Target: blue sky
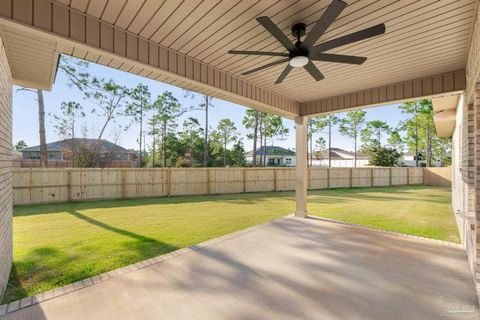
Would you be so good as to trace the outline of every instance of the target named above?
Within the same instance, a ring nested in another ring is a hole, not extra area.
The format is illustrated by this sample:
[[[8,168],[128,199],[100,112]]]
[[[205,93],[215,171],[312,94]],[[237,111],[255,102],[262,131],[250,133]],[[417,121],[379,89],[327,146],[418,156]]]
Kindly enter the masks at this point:
[[[13,143],[24,139],[29,146],[39,145],[38,130],[38,116],[36,100],[36,94],[32,92],[22,91],[17,92],[18,87],[14,87],[13,100]],[[90,73],[107,79],[112,78],[117,82],[131,88],[139,83],[149,85],[153,98],[165,91],[171,91],[185,107],[197,105],[202,101],[202,96],[196,93],[194,98],[185,98],[183,89],[170,85],[92,63],[89,70]],[[67,80],[64,74],[59,72],[51,92],[44,92],[46,119],[46,128],[47,142],[55,141],[60,139],[53,127],[51,115],[58,111],[62,101],[77,101],[81,103],[85,110],[90,110],[92,105],[82,98],[82,94],[78,90],[67,87]],[[210,126],[215,127],[220,119],[229,118],[236,123],[238,131],[243,138],[246,150],[250,150],[253,142],[246,138],[247,130],[243,127],[242,122],[246,107],[218,99],[213,100],[214,107],[209,110]],[[128,148],[138,149],[137,137],[139,129],[133,124],[127,132],[118,128],[128,125],[130,120],[126,118],[121,118],[115,123],[111,123],[107,128],[104,138],[111,139],[119,135],[118,144]],[[366,120],[383,120],[393,127],[397,126],[398,122],[406,118],[406,115],[401,113],[396,104],[382,107],[367,109]],[[81,135],[81,127],[86,126],[90,137],[96,137],[102,123],[101,119],[88,113],[86,118],[80,120],[76,132],[77,137]],[[353,141],[347,137],[343,136],[335,129],[332,138],[332,146],[348,150],[353,150]],[[292,120],[284,119],[284,123],[290,130],[289,136],[283,141],[276,141],[275,145],[291,148],[295,148],[294,126]],[[180,129],[184,119],[190,116],[198,117],[203,127],[204,114],[200,111],[192,111],[184,114],[178,121]],[[151,141],[147,136],[147,144]]]

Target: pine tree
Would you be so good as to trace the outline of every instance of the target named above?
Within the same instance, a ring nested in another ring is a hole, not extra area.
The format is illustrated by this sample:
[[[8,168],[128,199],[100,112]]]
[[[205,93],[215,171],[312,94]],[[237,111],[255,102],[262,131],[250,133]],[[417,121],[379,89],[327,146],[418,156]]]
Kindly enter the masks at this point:
[[[365,122],[365,117],[366,113],[362,110],[355,111],[351,111],[347,113],[345,117],[342,121],[340,125],[340,132],[348,137],[353,138],[354,144],[354,165],[356,168],[357,162],[357,140]]]

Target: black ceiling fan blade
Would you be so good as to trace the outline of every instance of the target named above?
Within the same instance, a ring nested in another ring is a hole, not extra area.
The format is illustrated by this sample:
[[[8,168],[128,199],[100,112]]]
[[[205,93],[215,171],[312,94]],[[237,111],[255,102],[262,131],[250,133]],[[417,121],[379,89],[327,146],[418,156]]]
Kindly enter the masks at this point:
[[[229,50],[228,53],[231,54],[251,55],[256,55],[271,56],[275,56],[288,57],[289,55],[289,53],[277,52],[272,52],[256,51],[252,51],[234,50]]]
[[[270,67],[289,61],[289,58],[285,58],[287,59],[278,60],[267,64],[250,70],[243,73],[242,74],[242,75],[246,75],[254,73]]]
[[[291,51],[296,49],[296,48],[289,38],[273,23],[271,19],[266,16],[260,16],[262,17],[257,17],[257,21],[269,32],[288,50]]]
[[[282,83],[290,72],[292,68],[289,63],[282,72],[275,82],[275,84],[279,84]]]
[[[309,61],[304,67],[316,81],[322,80],[324,77],[323,75],[313,63],[312,61]]]
[[[385,24],[382,23],[369,28],[364,29],[344,36],[321,43],[313,47],[309,50],[312,57],[319,53],[335,48],[352,43],[373,37],[378,35],[385,34]]]
[[[340,0],[333,0],[322,16],[307,35],[303,42],[303,44],[307,49],[314,45],[317,40],[321,37],[328,28],[336,19],[345,8],[346,8],[347,4]]]
[[[319,53],[315,55],[308,58],[311,60],[316,61],[322,61],[340,63],[352,64],[356,64],[359,65],[364,63],[367,59],[366,57],[353,56],[349,55],[332,54],[324,53]]]

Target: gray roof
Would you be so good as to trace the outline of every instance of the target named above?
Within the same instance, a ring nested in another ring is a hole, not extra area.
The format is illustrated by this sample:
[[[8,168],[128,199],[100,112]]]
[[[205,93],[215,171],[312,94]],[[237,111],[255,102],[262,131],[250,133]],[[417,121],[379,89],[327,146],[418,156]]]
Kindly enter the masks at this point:
[[[266,154],[271,156],[275,155],[276,156],[294,156],[296,152],[277,146],[264,146],[262,147],[257,149],[256,151],[256,155],[260,156],[265,154],[265,150],[266,150]],[[246,154],[252,156],[253,154],[253,150],[249,152]]]
[[[126,149],[107,140],[101,139],[100,142],[101,148],[101,152],[111,152],[113,151],[117,153],[134,153]],[[47,144],[47,151],[63,151],[71,149],[72,143],[72,139],[67,139],[53,142]],[[98,139],[79,138],[75,138],[74,142],[77,149],[81,145],[85,145],[91,147],[95,145]],[[36,146],[28,147],[21,150],[22,152],[27,151],[40,151],[40,146],[38,145]]]
[[[339,148],[331,148],[330,151],[330,155],[331,159],[353,159],[354,157],[354,152],[349,151]],[[314,153],[314,157],[317,159],[327,159],[329,150],[328,148]],[[361,153],[357,152],[357,159],[362,158],[367,158],[369,157]],[[346,154],[349,157],[345,157]]]

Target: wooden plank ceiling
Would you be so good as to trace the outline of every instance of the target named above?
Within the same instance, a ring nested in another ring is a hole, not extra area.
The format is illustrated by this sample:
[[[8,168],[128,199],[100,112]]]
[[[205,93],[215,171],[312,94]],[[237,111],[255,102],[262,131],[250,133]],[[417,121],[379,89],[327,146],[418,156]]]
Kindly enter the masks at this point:
[[[319,62],[314,62],[325,76],[324,80],[316,82],[302,69],[294,69],[281,85],[273,84],[285,65],[278,66],[247,76],[241,76],[243,71],[280,59],[267,57],[233,56],[226,52],[231,49],[276,51],[281,52],[286,51],[254,19],[259,16],[267,15],[291,38],[290,28],[294,23],[303,22],[307,24],[307,32],[323,13],[331,0],[244,0],[240,1],[200,0],[55,0],[63,4],[191,57],[289,98],[302,103],[346,93],[465,68],[472,27],[475,4],[475,0],[347,0],[348,6],[318,42],[335,38],[380,23],[386,23],[386,34],[332,50],[329,52],[369,57],[361,66]]]
[[[6,52],[10,65],[14,83],[19,86],[32,87],[45,90],[49,90],[53,81],[55,76],[58,57],[56,50],[56,43],[44,38],[33,37],[17,29],[6,26],[0,26],[0,34],[6,48]]]

